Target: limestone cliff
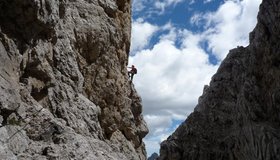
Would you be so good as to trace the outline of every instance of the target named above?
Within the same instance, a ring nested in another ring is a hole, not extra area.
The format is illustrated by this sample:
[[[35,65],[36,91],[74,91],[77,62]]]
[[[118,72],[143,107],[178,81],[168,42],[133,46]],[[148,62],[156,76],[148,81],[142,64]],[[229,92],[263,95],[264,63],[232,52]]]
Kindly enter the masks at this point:
[[[280,0],[263,0],[258,16],[258,23],[254,30],[250,35],[250,44],[246,47],[239,47],[230,51],[230,52],[219,68],[217,72],[212,78],[210,85],[205,87],[203,95],[200,97],[199,102],[194,111],[178,129],[165,141],[161,145],[160,156],[159,160],[280,160],[280,154],[280,73]]]
[[[126,68],[130,43],[131,17],[130,0],[0,0],[0,143],[0,159],[38,159],[42,160],[46,159],[109,160],[143,160],[147,158],[142,138],[147,134],[148,130],[142,116],[141,100],[133,86],[128,80]]]

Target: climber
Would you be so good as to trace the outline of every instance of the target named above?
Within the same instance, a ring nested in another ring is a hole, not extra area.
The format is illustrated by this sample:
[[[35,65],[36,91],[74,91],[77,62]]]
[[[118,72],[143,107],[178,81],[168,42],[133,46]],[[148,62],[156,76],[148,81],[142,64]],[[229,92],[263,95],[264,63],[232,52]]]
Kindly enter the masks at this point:
[[[137,70],[133,64],[131,67],[127,67],[132,69],[129,71],[128,70],[128,75],[132,82],[134,74],[137,74]]]

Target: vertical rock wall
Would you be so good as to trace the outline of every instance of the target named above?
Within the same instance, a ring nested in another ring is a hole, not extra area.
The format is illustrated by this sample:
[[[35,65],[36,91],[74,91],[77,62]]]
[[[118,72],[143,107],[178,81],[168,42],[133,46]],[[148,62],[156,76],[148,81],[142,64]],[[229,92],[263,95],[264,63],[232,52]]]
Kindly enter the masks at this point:
[[[241,47],[231,50],[212,79],[210,85],[205,87],[203,95],[200,97],[199,102],[194,111],[180,127],[165,141],[161,145],[160,156],[159,160],[276,160],[280,159],[280,78],[280,1],[276,0],[263,0],[258,16],[258,22],[256,27],[250,35],[250,45],[247,47]]]
[[[0,125],[0,159],[73,159],[124,160],[128,159],[139,160],[146,160],[146,154],[142,138],[147,134],[148,130],[142,116],[141,98],[137,94],[133,86],[128,80],[126,68],[130,43],[131,17],[130,0],[8,0],[0,0],[0,7]]]

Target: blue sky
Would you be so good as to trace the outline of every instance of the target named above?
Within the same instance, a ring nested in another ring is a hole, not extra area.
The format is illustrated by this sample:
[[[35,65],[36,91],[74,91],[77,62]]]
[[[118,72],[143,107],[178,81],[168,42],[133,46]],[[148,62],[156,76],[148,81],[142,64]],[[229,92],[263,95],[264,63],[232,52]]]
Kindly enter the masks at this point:
[[[230,49],[240,46],[248,46],[248,34],[252,31],[256,24],[258,8],[262,0],[133,0],[132,40],[129,65],[133,64],[138,68],[138,73],[134,78],[134,84],[143,101],[143,107],[144,117],[151,132],[144,139],[146,146],[148,157],[154,152],[159,152],[159,146],[160,142],[166,139],[193,110],[197,103],[199,97],[202,93],[204,85],[208,85],[213,75],[221,62],[226,56]]]

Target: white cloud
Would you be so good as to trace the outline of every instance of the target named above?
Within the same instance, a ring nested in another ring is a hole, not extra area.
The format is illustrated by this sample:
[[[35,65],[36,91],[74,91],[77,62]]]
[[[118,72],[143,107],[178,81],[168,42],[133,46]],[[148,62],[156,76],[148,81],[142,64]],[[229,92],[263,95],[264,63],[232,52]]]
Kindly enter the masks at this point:
[[[131,52],[135,52],[135,51],[143,49],[147,46],[150,41],[150,40],[153,35],[158,29],[158,27],[149,23],[143,21],[143,19],[138,19],[135,21],[133,21],[132,26],[132,41],[133,43],[131,45]]]
[[[202,23],[205,21],[205,17],[203,13],[195,13],[190,19],[190,23],[197,26],[206,25]]]
[[[132,2],[132,6],[133,12],[141,12],[145,7],[145,5],[144,5],[146,1],[147,0],[133,0]]]
[[[192,24],[201,25],[206,21],[205,25],[206,29],[203,34],[204,34],[205,38],[208,42],[209,48],[217,57],[220,60],[224,59],[230,49],[239,46],[244,46],[248,44],[248,33],[253,30],[256,23],[256,16],[258,9],[259,3],[260,5],[261,0],[242,0],[244,1],[236,0],[227,0],[224,4],[220,6],[216,12],[203,14],[201,13],[197,13],[192,17],[190,21]]]
[[[190,3],[190,5],[195,3],[195,0],[190,0],[189,5]]]
[[[165,116],[159,117],[155,115],[147,115],[144,117],[147,122],[148,122],[148,127],[150,128],[150,132],[153,133],[149,135],[150,137],[153,136],[157,135],[168,129],[172,123],[172,117],[170,116]]]
[[[214,0],[204,0],[203,4],[204,3],[209,3],[213,1]]]
[[[179,3],[184,1],[182,0],[157,0],[153,1],[145,0],[133,0],[132,7],[134,13],[140,13],[144,10],[146,10],[146,14],[150,16],[155,14],[160,15],[160,14],[164,14],[165,10],[169,7],[173,7],[177,5]]]
[[[166,8],[170,6],[174,6],[178,4],[180,2],[182,2],[182,0],[168,0],[158,1],[159,0],[155,1],[154,5],[156,9],[160,10],[160,14],[164,13]]]

